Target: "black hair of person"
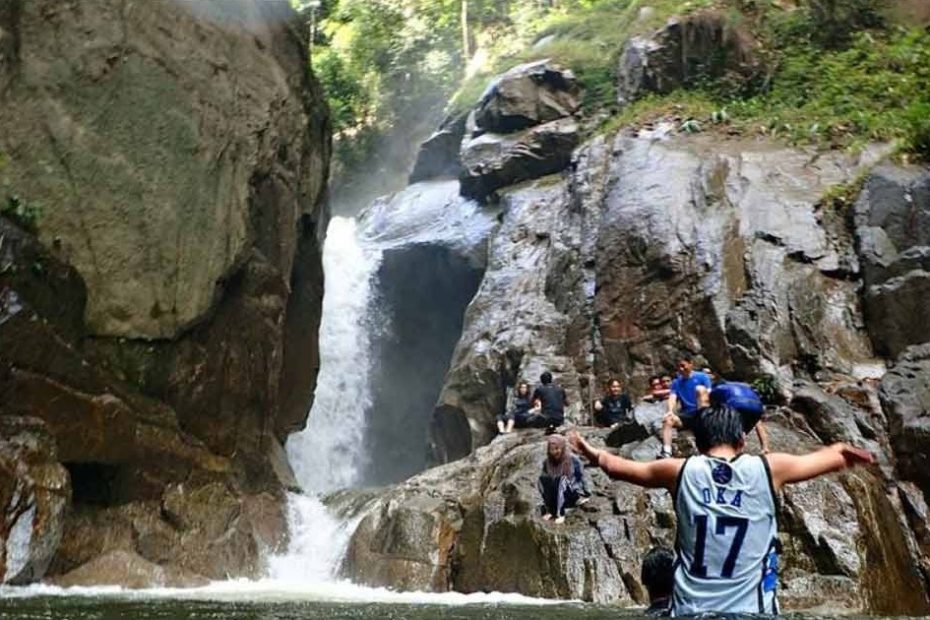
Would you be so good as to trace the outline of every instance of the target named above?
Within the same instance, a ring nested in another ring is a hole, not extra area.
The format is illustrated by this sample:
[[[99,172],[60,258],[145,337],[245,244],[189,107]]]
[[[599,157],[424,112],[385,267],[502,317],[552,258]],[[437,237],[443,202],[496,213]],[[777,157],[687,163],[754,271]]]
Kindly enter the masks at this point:
[[[545,384],[550,384],[552,381],[552,374],[548,371],[544,371],[540,376],[540,380],[542,384],[547,385]]]
[[[742,419],[737,411],[725,405],[717,404],[700,410],[698,419],[693,429],[696,444],[699,451],[705,453],[716,446],[727,445],[740,449],[745,441]]]
[[[674,588],[674,565],[676,558],[674,551],[668,547],[660,545],[652,548],[644,555],[641,571],[641,581],[648,591],[650,600],[671,596]]]

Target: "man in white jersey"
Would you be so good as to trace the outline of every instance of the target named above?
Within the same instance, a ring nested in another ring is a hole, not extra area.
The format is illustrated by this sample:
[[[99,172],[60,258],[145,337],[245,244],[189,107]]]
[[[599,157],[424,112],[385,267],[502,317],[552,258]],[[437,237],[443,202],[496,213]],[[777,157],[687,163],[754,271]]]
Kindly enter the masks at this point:
[[[858,464],[873,463],[872,454],[840,443],[800,456],[778,453],[758,457],[742,453],[745,437],[740,414],[724,405],[703,409],[694,427],[695,440],[701,454],[687,459],[667,459],[650,462],[632,461],[594,448],[574,431],[569,433],[569,440],[574,449],[595,463],[611,477],[650,488],[665,487],[673,494],[677,518],[677,559],[673,598],[673,616],[709,612],[738,613],[777,613],[776,494],[784,484],[802,481]]]

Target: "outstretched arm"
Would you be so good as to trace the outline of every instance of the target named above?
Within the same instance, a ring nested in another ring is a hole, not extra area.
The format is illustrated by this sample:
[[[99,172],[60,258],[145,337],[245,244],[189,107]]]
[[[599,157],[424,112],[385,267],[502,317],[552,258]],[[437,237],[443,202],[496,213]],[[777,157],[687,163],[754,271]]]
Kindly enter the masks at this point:
[[[568,440],[574,449],[596,464],[611,478],[622,480],[641,486],[649,488],[666,488],[673,492],[678,476],[685,459],[664,459],[645,463],[622,458],[594,448],[573,430],[568,433]]]
[[[840,442],[801,456],[781,453],[769,454],[767,458],[770,468],[774,486],[778,491],[783,485],[808,480],[821,475],[861,464],[869,464],[874,462],[874,456],[869,452]]]

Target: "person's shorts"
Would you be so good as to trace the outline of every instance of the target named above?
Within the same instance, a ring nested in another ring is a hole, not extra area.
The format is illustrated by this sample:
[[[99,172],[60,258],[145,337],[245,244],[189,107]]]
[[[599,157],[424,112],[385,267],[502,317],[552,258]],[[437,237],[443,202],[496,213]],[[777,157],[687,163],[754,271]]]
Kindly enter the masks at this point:
[[[514,419],[514,415],[513,411],[508,413],[504,413],[497,416],[497,421],[502,423],[506,423]]]
[[[690,414],[678,413],[682,425],[681,429],[693,432],[699,418],[699,411]]]

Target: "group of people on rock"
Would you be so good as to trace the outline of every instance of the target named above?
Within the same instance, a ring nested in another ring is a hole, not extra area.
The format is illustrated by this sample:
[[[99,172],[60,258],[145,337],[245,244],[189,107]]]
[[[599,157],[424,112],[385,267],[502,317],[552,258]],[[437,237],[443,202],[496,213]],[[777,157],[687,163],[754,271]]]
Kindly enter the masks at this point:
[[[579,454],[612,478],[649,488],[666,488],[672,495],[677,518],[676,551],[661,547],[651,550],[643,560],[642,580],[650,595],[649,613],[674,616],[709,612],[778,614],[776,595],[779,545],[777,540],[776,495],[784,486],[852,466],[874,462],[871,453],[840,442],[804,455],[769,453],[768,436],[761,424],[762,404],[755,392],[744,383],[714,382],[708,373],[694,370],[691,358],[680,359],[677,374],[668,386],[667,408],[662,420],[662,449],[655,461],[634,461],[595,447],[573,430],[566,435],[550,434],[546,439],[546,454],[539,479],[539,491],[543,501],[542,519],[564,522],[566,509],[586,503],[591,496]],[[595,414],[603,426],[633,409],[619,381],[612,380],[604,397],[595,403]],[[691,430],[699,454],[686,458],[672,458],[671,434],[675,428]],[[764,454],[745,454],[747,432],[756,428]]]
[[[530,387],[527,381],[519,381],[515,387],[514,408],[498,416],[497,421],[497,428],[500,434],[510,433],[516,428],[554,428],[560,426],[564,423],[564,412],[569,403],[565,389],[561,386],[553,383],[552,373],[545,371],[540,376],[540,383],[530,394]]]

